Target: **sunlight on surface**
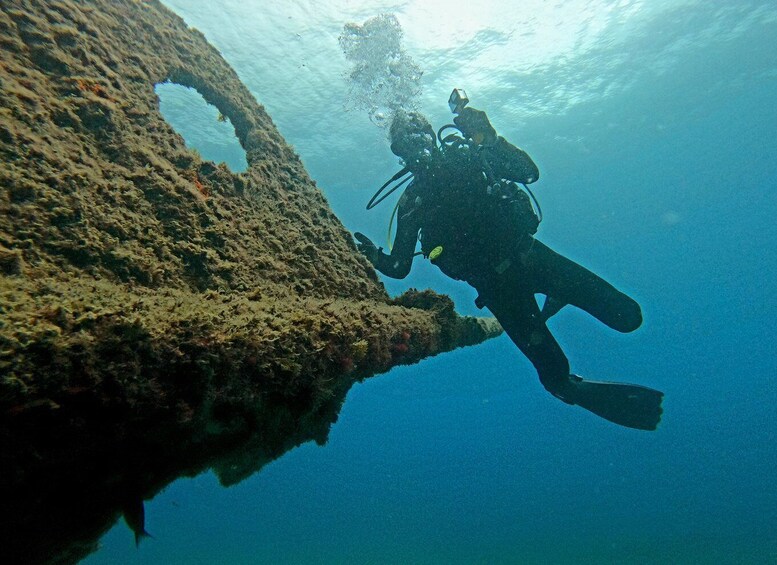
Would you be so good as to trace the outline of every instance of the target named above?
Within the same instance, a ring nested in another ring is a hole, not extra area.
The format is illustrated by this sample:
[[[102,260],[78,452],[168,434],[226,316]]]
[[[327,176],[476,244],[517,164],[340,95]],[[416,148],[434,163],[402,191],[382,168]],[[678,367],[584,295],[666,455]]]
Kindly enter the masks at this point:
[[[539,66],[573,51],[584,51],[597,44],[603,32],[613,24],[622,24],[637,15],[643,4],[642,0],[614,2],[606,0],[573,0],[560,3],[550,3],[543,0],[527,0],[520,2],[498,2],[484,3],[475,8],[472,3],[464,0],[416,0],[408,4],[400,17],[410,44],[423,49],[454,49],[465,46],[472,48],[473,54],[484,47],[488,48],[477,53],[477,64],[492,68],[507,63],[520,66]]]

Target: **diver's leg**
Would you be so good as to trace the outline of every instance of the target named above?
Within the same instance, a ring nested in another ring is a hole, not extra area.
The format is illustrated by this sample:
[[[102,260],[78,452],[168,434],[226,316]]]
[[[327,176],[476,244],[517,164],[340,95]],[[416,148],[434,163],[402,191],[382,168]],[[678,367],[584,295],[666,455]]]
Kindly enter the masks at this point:
[[[642,324],[642,316],[639,304],[603,279],[575,262],[557,253],[539,241],[534,240],[526,256],[525,265],[535,285],[535,291],[548,295],[556,301],[573,305],[584,310],[612,328],[622,332],[630,332],[635,330]]]
[[[490,292],[481,292],[482,302],[493,314],[511,339],[536,369],[540,380],[544,387],[555,396],[561,398],[569,386],[569,377],[570,369],[568,359],[540,316],[540,312],[532,292],[524,288],[507,290],[503,289]]]
[[[654,430],[660,421],[663,392],[636,385],[587,381],[576,375],[570,375],[567,357],[548,329],[542,318],[532,292],[523,284],[512,293],[501,290],[490,294],[481,292],[480,299],[495,316],[511,339],[527,357],[537,370],[541,383],[551,394],[569,404],[577,405],[603,418],[623,426],[646,430]]]
[[[558,365],[552,371],[540,372],[547,359],[559,359],[547,354],[556,348],[566,362],[565,356],[549,332],[550,341],[544,340],[538,350],[545,353],[540,355],[529,346],[525,351],[519,340],[527,340],[526,331],[537,332],[539,327],[547,329],[542,316],[533,299],[533,292],[546,293],[554,299],[581,307],[614,329],[631,332],[641,324],[641,311],[637,303],[588,270],[554,252],[536,239],[523,264],[525,271],[515,270],[507,274],[514,280],[520,280],[521,297],[530,296],[530,303],[522,298],[519,307],[506,300],[505,306],[498,300],[486,303],[514,341],[534,363],[546,388],[555,396],[568,403],[577,405],[607,420],[626,427],[645,430],[655,430],[661,418],[663,392],[633,384],[589,381],[575,375],[562,376]],[[530,322],[522,331],[520,317],[512,317],[511,312],[530,312]]]

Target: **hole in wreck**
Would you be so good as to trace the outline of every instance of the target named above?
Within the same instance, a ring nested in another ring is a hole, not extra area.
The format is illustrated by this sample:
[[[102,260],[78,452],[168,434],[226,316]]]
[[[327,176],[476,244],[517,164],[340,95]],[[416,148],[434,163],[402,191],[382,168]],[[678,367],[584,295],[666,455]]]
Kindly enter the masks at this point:
[[[205,159],[218,163],[223,162],[234,172],[244,172],[248,167],[245,152],[235,134],[234,128],[229,119],[214,106],[206,102],[202,95],[193,88],[174,83],[161,83],[154,86],[160,102],[160,111],[169,124],[182,136],[188,148],[195,150]]]

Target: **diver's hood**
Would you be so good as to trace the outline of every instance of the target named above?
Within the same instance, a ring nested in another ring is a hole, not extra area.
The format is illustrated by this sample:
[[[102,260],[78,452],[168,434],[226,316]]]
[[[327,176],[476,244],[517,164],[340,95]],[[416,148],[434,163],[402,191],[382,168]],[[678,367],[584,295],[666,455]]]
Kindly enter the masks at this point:
[[[406,112],[400,111],[395,116],[390,129],[391,151],[405,162],[411,168],[416,164],[428,161],[436,148],[435,135],[433,128],[423,115],[417,112]]]

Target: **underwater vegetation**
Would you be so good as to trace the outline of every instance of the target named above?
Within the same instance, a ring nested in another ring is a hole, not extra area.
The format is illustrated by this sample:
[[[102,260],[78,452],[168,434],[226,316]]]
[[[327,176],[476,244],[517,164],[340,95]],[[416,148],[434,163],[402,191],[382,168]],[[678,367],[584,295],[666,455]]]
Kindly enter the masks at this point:
[[[492,337],[502,331],[493,320],[458,317],[449,298],[413,290],[392,301],[271,119],[205,37],[155,1],[22,1],[0,9],[0,352],[0,492],[1,498],[2,562],[75,562],[96,548],[97,539],[122,515],[142,535],[142,503],[175,478],[213,469],[225,485],[240,481],[296,445],[311,440],[323,443],[351,384],[401,364]],[[249,170],[242,175],[201,159],[161,117],[154,86],[167,80],[194,88],[230,122],[247,155]]]

